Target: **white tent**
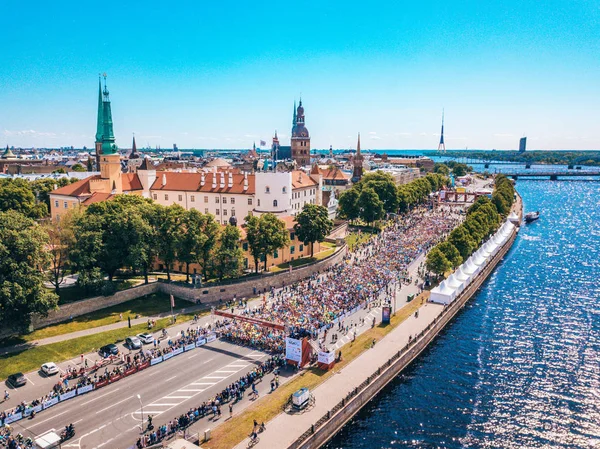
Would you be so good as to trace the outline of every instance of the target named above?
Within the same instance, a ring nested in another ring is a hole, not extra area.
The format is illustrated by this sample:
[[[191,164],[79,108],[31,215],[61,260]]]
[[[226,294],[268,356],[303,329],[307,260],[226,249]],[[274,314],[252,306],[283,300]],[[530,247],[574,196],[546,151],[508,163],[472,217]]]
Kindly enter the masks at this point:
[[[470,276],[471,279],[476,275],[478,267],[474,265],[470,257],[466,262],[461,265],[461,267],[464,273]]]
[[[485,267],[486,263],[486,259],[477,252],[471,256],[472,261],[475,265],[479,267],[479,271],[478,272]]]
[[[479,254],[487,260],[490,257],[491,253],[485,243],[480,248],[478,252],[479,252]]]
[[[498,251],[499,250],[499,246],[491,239],[489,239],[484,246],[485,250],[489,252],[490,256],[494,256]]]
[[[454,299],[456,295],[455,289],[450,288],[444,280],[440,285],[431,290],[430,301],[436,303],[443,304],[447,304],[451,303]]]
[[[514,212],[510,212],[512,213],[508,216],[508,220],[512,223],[517,224],[519,223],[519,219],[518,215]]]
[[[463,271],[462,266],[462,265],[455,271],[454,275],[456,276],[456,279],[463,283],[464,288],[465,287],[469,284],[471,277]]]
[[[461,292],[464,288],[464,286],[462,282],[457,279],[454,273],[448,277],[446,281],[448,285],[449,286],[455,290],[457,294]]]

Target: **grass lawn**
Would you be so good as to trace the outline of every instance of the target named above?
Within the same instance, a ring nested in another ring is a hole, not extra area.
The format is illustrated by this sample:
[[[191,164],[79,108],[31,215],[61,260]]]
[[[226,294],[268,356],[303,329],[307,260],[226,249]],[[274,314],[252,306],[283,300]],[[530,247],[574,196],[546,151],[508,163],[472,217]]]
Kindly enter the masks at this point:
[[[73,358],[81,354],[92,352],[107,344],[122,341],[129,336],[147,331],[147,324],[139,324],[127,329],[127,327],[47,345],[34,347],[21,352],[0,356],[0,380],[6,379],[8,375],[18,372],[28,372],[37,369],[44,363],[51,361],[56,363]],[[157,320],[154,332],[170,325],[170,317]],[[177,321],[179,323],[192,319],[194,315],[179,315]]]
[[[253,427],[253,420],[267,423],[281,412],[284,405],[289,399],[291,394],[301,388],[306,387],[312,390],[347,365],[364,351],[369,349],[374,338],[380,340],[406,319],[412,316],[421,305],[421,298],[428,298],[429,292],[424,292],[414,300],[396,313],[391,319],[391,324],[386,326],[380,325],[365,332],[356,338],[356,342],[350,342],[342,347],[343,360],[335,366],[333,370],[325,372],[317,368],[310,368],[293,380],[282,386],[274,392],[265,396],[239,414],[224,422],[213,430],[210,441],[201,446],[209,449],[228,449],[237,445],[247,437]]]
[[[138,298],[107,308],[103,309],[73,318],[71,321],[52,325],[39,329],[29,334],[24,335],[15,338],[11,338],[0,342],[1,346],[13,345],[83,330],[102,326],[115,323],[120,321],[119,314],[123,313],[123,321],[127,322],[127,317],[135,318],[136,313],[142,316],[154,316],[161,313],[170,311],[170,301],[168,295],[158,293],[143,297]],[[194,305],[192,303],[176,298],[175,299],[175,310]]]
[[[287,270],[289,266],[296,267],[313,263],[323,259],[329,256],[335,252],[336,245],[326,242],[322,242],[321,245],[323,250],[313,256],[315,257],[307,257],[298,259],[288,262],[273,266],[274,267],[269,268],[269,272],[278,272]]]
[[[355,247],[367,241],[374,235],[373,232],[362,230],[360,234],[357,232],[353,232],[349,234],[345,237],[346,242],[350,251],[354,251]]]

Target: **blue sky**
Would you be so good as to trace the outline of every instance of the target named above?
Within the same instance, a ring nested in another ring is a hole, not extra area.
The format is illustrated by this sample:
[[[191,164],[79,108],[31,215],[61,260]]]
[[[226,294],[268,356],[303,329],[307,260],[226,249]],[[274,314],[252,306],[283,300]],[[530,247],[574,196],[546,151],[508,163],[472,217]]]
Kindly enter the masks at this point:
[[[117,144],[129,148],[134,131],[139,145],[188,148],[247,148],[261,139],[269,141],[276,128],[283,143],[289,140],[294,99],[302,97],[313,148],[353,148],[359,131],[363,148],[437,148],[442,107],[446,112],[446,143],[448,148],[517,148],[519,136],[527,135],[529,149],[600,149],[600,1],[497,1],[365,1],[240,2],[236,1],[26,2],[3,0],[0,4],[2,23],[0,59],[3,67],[0,84],[0,145],[54,147],[71,145],[92,147],[95,133],[98,72],[107,72]]]

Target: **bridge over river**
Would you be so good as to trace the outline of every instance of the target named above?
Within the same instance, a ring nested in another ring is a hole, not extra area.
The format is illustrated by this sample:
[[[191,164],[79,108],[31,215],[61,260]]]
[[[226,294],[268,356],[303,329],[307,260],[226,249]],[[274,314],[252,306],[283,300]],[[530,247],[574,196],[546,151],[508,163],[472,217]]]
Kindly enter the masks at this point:
[[[500,173],[506,176],[514,179],[523,178],[548,178],[551,180],[558,180],[559,178],[570,177],[593,177],[597,178],[600,177],[600,169],[589,169],[585,170],[581,169],[559,169],[555,170],[549,169],[498,169],[494,172],[498,174]]]

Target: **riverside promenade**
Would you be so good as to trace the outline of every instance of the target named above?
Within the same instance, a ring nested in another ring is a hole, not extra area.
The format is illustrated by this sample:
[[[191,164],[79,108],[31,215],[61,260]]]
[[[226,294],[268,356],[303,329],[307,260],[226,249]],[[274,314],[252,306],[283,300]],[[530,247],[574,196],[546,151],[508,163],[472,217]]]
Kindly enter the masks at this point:
[[[508,251],[515,239],[518,228],[515,228],[511,237],[487,267],[465,291],[448,307],[426,302],[419,309],[418,319],[413,315],[401,323],[373,348],[369,349],[312,391],[315,398],[315,406],[300,414],[287,414],[282,412],[266,424],[267,429],[261,435],[257,447],[277,449],[281,448],[298,449],[318,448],[332,437],[357,412],[429,345],[446,325],[476,292]],[[512,209],[522,218],[522,202],[518,195],[517,199]],[[248,446],[247,438],[235,447],[242,449]],[[260,423],[260,416],[255,417]]]

